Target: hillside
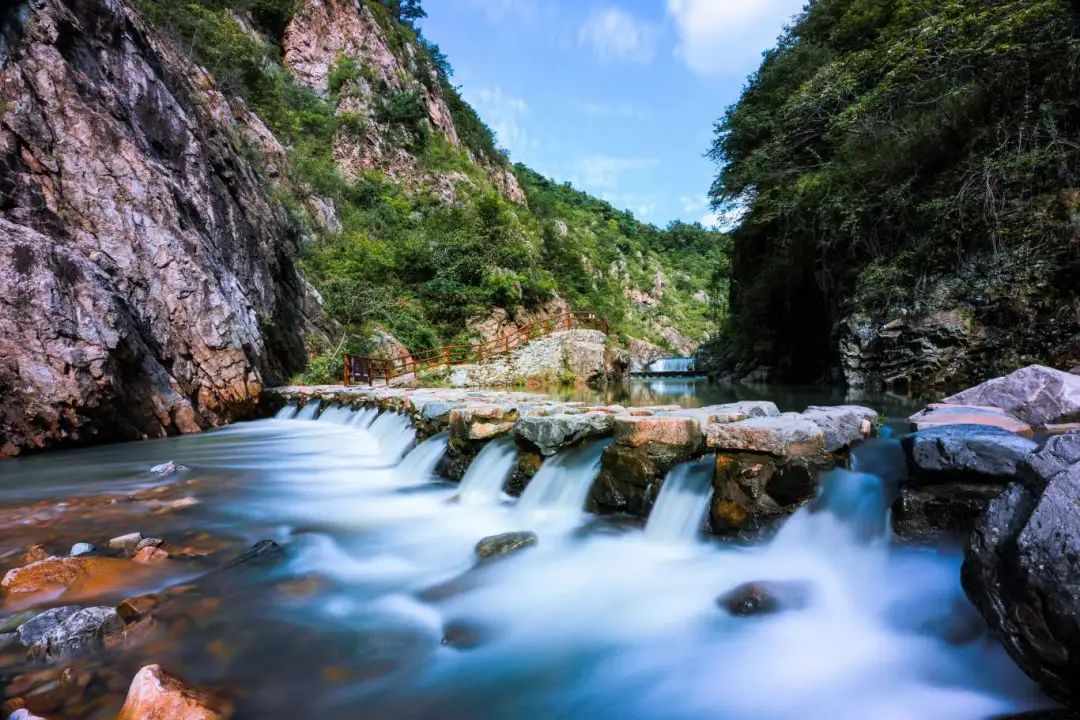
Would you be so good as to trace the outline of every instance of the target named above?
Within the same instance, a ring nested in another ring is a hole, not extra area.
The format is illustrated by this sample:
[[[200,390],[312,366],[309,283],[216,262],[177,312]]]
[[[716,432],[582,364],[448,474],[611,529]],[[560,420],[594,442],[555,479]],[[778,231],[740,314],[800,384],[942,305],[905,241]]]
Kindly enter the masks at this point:
[[[674,224],[662,231],[592,197],[511,164],[493,134],[453,86],[450,64],[437,47],[421,36],[410,20],[419,13],[418,4],[340,1],[295,3],[283,0],[211,0],[174,4],[140,1],[143,15],[208,69],[226,91],[245,100],[279,143],[251,149],[264,160],[276,191],[305,240],[301,262],[305,275],[322,294],[327,312],[342,328],[330,344],[314,344],[315,362],[307,380],[337,378],[337,349],[370,352],[374,330],[385,330],[411,350],[486,337],[518,319],[528,320],[569,307],[594,310],[606,317],[625,343],[631,336],[659,344],[674,352],[691,352],[716,322],[711,278],[720,258],[721,236],[695,225]]]
[[[774,378],[809,380],[841,377],[854,385],[886,385],[897,388],[955,387],[1037,362],[1068,368],[1080,363],[1080,205],[1080,86],[1075,68],[1080,55],[1080,22],[1076,4],[1058,0],[957,0],[941,3],[883,0],[818,0],[793,24],[750,79],[739,101],[719,120],[712,155],[720,167],[711,194],[718,206],[745,208],[743,223],[733,234],[729,345],[736,347],[740,373],[763,365]]]

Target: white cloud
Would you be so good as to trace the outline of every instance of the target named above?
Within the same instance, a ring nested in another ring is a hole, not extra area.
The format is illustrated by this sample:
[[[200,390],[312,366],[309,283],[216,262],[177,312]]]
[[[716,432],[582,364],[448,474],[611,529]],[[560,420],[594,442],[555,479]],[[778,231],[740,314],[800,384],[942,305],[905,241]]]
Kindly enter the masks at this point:
[[[704,196],[680,196],[679,201],[685,213],[692,213],[701,212],[707,208],[709,204],[709,199]]]
[[[626,120],[644,120],[649,118],[649,112],[644,108],[627,102],[611,103],[591,101],[581,103],[582,110],[590,117],[619,119]]]
[[[523,118],[528,115],[529,109],[527,103],[521,98],[506,94],[499,86],[489,88],[482,88],[474,90],[465,89],[464,93],[468,102],[476,108],[482,119],[495,133],[499,145],[509,150],[514,154],[523,152],[535,143],[526,130],[522,122]]]
[[[657,158],[639,157],[626,157],[597,154],[578,158],[570,180],[576,185],[597,189],[602,188],[616,188],[621,175],[630,172],[647,169],[656,166],[659,162]]]
[[[738,205],[727,209],[719,211],[710,212],[704,215],[699,221],[704,227],[725,231],[729,231],[738,226],[746,211],[746,206]]]
[[[611,61],[616,60],[640,63],[647,63],[652,60],[655,52],[657,29],[654,25],[638,19],[623,10],[613,7],[594,10],[579,30],[579,44],[591,46],[599,59],[603,61]]]
[[[667,0],[667,9],[674,22],[678,38],[675,53],[690,69],[701,75],[745,76],[759,65],[762,52],[775,44],[775,40],[794,15],[802,10],[805,0]]]

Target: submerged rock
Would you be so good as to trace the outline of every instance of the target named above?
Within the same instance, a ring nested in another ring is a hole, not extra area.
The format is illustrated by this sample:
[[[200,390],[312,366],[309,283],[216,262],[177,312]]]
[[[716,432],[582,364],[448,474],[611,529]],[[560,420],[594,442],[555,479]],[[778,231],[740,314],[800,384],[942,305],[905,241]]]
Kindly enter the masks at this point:
[[[1039,365],[1032,365],[1015,371],[1006,376],[995,378],[944,399],[944,404],[992,406],[1012,415],[1035,427],[1080,421],[1080,376]]]
[[[475,551],[480,560],[486,560],[520,551],[538,544],[538,537],[535,533],[528,531],[509,532],[483,538],[476,544]]]
[[[159,476],[167,476],[187,469],[186,466],[178,464],[171,460],[164,463],[156,465],[150,468],[150,473]]]
[[[158,665],[149,665],[141,668],[132,681],[124,704],[116,720],[223,720],[231,714],[225,706],[208,695],[199,691],[166,672]]]
[[[1080,594],[1077,590],[1080,573],[1080,431],[1052,438],[1040,452],[1021,462],[1022,481],[1014,482],[990,503],[969,539],[962,571],[962,583],[965,591],[1019,666],[1051,696],[1073,706],[1080,705]]]
[[[740,617],[777,613],[781,611],[803,609],[810,603],[811,587],[806,581],[756,581],[746,583],[735,588],[717,599],[717,604],[732,615]]]
[[[49,661],[93,653],[103,649],[123,635],[124,623],[113,607],[90,607],[80,609],[48,630],[29,646],[29,656],[33,659],[41,661]]]
[[[84,555],[77,557],[50,558],[9,570],[0,583],[0,589],[8,601],[27,599],[45,594],[94,595],[131,580],[133,575],[142,567],[124,559]]]

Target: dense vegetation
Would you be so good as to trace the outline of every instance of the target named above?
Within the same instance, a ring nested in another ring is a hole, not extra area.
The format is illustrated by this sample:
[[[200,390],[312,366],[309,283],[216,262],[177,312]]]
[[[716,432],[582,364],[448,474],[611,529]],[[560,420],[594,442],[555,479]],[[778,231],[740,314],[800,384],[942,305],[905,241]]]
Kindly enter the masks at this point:
[[[834,361],[837,322],[855,307],[881,315],[926,312],[926,298],[946,278],[961,279],[951,297],[969,299],[979,314],[999,313],[1003,325],[1025,270],[1041,259],[1047,268],[1039,279],[1066,305],[1076,296],[1080,275],[1075,223],[1080,187],[1080,83],[1077,4],[1061,0],[815,0],[768,53],[737,102],[717,124],[711,155],[721,167],[711,192],[718,207],[744,206],[745,218],[733,235],[730,335],[746,360],[770,365],[788,377],[816,378]]]
[[[723,260],[721,234],[678,222],[663,231],[565,184],[554,183],[519,165],[512,168],[528,197],[526,206],[511,202],[496,192],[487,169],[510,167],[493,134],[452,84],[450,63],[437,47],[422,37],[410,21],[423,15],[418,2],[366,2],[401,58],[410,57],[414,86],[397,92],[378,86],[374,121],[388,130],[391,140],[416,158],[423,174],[464,176],[451,203],[428,188],[406,188],[376,171],[347,179],[335,163],[332,146],[339,133],[366,133],[365,117],[338,110],[341,101],[374,77],[356,58],[338,57],[328,80],[328,99],[295,84],[281,62],[280,38],[298,3],[294,0],[184,0],[174,3],[139,0],[144,14],[159,28],[176,36],[228,93],[242,96],[289,150],[288,175],[276,190],[309,240],[302,262],[307,276],[323,294],[328,312],[346,329],[345,346],[360,351],[370,328],[382,325],[413,350],[470,338],[466,322],[495,308],[531,307],[559,295],[578,309],[593,309],[607,318],[617,333],[664,342],[658,333],[661,323],[699,339],[715,326],[723,303],[713,302],[715,278]],[[454,147],[429,124],[421,84],[445,97],[462,146]],[[331,200],[340,219],[340,229],[327,229],[312,219],[309,201],[313,196]],[[627,296],[628,288],[651,289],[658,271],[665,280],[664,294],[654,304],[633,303]],[[334,352],[316,362],[316,375],[335,376]],[[236,19],[250,16],[265,38],[254,38]]]

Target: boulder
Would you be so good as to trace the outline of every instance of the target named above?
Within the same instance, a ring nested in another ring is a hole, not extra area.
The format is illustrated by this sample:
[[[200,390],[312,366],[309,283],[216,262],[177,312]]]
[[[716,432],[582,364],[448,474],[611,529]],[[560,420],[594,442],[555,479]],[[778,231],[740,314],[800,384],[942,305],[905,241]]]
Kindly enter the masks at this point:
[[[99,651],[122,638],[124,631],[124,623],[113,607],[90,607],[79,610],[48,630],[29,646],[29,656],[33,659],[41,661],[50,661],[88,654]]]
[[[513,405],[477,405],[461,408],[455,408],[450,412],[449,423],[452,437],[470,440],[487,440],[510,431],[513,427],[518,418],[518,408]]]
[[[944,399],[944,404],[991,406],[1010,414],[1035,427],[1080,421],[1080,376],[1039,365],[1032,365],[1015,371],[1006,376],[993,379]]]
[[[538,537],[535,533],[527,531],[509,532],[486,537],[480,540],[474,548],[478,558],[482,561],[502,556],[535,546],[538,542]]]
[[[576,444],[588,438],[609,436],[612,432],[614,425],[614,417],[606,413],[590,413],[577,414],[559,413],[543,416],[527,416],[520,419],[514,426],[514,435],[532,444],[545,456],[553,455],[562,447]]]
[[[781,611],[800,609],[808,606],[811,596],[811,588],[809,583],[798,581],[759,581],[745,583],[717,598],[717,604],[733,616],[741,617],[776,613]]]
[[[823,456],[825,452],[825,434],[817,424],[797,414],[787,413],[776,417],[755,417],[732,423],[718,423],[709,426],[706,431],[706,444],[709,449],[721,452],[749,452],[767,454],[778,458]]]
[[[112,538],[108,542],[108,548],[121,552],[125,555],[130,556],[133,554],[136,548],[143,538],[140,532],[135,532]]]
[[[947,425],[984,425],[997,427],[1007,431],[1031,437],[1032,427],[1018,418],[995,407],[983,406],[935,403],[907,418],[916,431]]]
[[[81,609],[79,606],[63,606],[49,609],[39,614],[35,615],[18,626],[17,631],[19,641],[24,647],[29,647],[37,643],[46,633],[62,623]]]
[[[697,448],[701,442],[701,430],[699,424],[695,418],[670,415],[661,415],[639,416],[626,414],[614,417],[614,436],[616,444],[629,447],[639,447],[647,445],[691,446]]]
[[[164,671],[157,664],[142,667],[132,681],[124,704],[116,720],[223,720],[231,714],[225,707],[209,696],[189,686]]]
[[[918,483],[930,483],[949,480],[996,479],[1003,483],[1015,477],[1019,463],[1038,447],[1033,441],[997,427],[986,425],[945,425],[917,432],[904,438],[902,443],[914,481]]]
[[[1041,451],[1021,462],[1021,481],[1013,482],[989,504],[970,537],[962,571],[962,583],[966,593],[1019,666],[1051,696],[1074,707],[1080,703],[1080,594],[1077,590],[1080,567],[1080,431],[1050,439]]]

